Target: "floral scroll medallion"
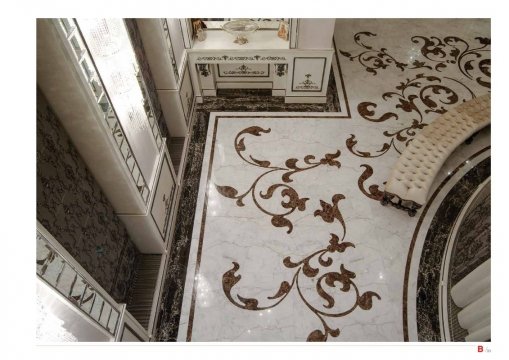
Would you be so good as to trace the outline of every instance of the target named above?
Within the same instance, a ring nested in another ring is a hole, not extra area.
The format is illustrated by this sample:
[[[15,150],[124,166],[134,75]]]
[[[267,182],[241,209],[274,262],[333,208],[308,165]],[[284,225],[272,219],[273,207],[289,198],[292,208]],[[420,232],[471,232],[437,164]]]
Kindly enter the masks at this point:
[[[423,42],[422,46],[420,51],[425,58],[435,63],[434,69],[439,72],[446,68],[450,65],[457,66],[462,75],[472,80],[475,80],[478,84],[487,88],[491,88],[491,59],[490,57],[491,51],[490,47],[491,43],[491,39],[486,37],[475,37],[479,45],[472,45],[460,38],[455,36],[448,36],[441,39],[437,37],[415,36],[411,38],[412,42],[417,44]]]
[[[403,71],[406,69],[411,69],[426,68],[431,69],[431,66],[425,65],[425,63],[416,60],[412,63],[413,67],[408,67],[409,65],[396,59],[388,53],[386,48],[375,49],[375,48],[362,42],[364,37],[376,37],[375,33],[367,32],[359,32],[354,35],[354,42],[365,50],[357,55],[353,55],[349,52],[340,50],[341,54],[346,57],[352,62],[356,60],[364,67],[366,71],[374,75],[377,75],[377,70],[383,70],[389,67],[394,66]]]
[[[292,182],[292,175],[315,168],[322,165],[334,166],[340,169],[341,165],[337,158],[341,155],[339,150],[333,154],[326,154],[319,160],[315,160],[315,155],[308,155],[304,157],[303,161],[305,165],[302,167],[296,164],[300,161],[296,158],[290,158],[285,161],[285,167],[273,166],[270,161],[266,160],[257,159],[250,155],[246,156],[245,135],[261,136],[263,134],[270,133],[272,129],[266,129],[256,126],[251,126],[239,132],[235,138],[234,142],[235,150],[240,158],[245,162],[251,165],[267,170],[256,178],[248,189],[244,192],[240,194],[236,188],[228,185],[219,185],[215,184],[216,189],[222,196],[236,200],[236,205],[240,207],[245,206],[244,199],[250,195],[256,207],[265,214],[271,217],[271,222],[274,227],[288,227],[287,233],[291,233],[293,229],[293,223],[286,217],[296,211],[303,211],[306,207],[306,202],[310,199],[301,197],[296,190],[288,184]],[[283,172],[281,179],[282,182],[270,185],[265,191],[257,191],[257,186],[261,179],[274,172]],[[259,202],[260,198],[266,200],[272,199],[274,195],[279,190],[282,198],[281,204],[282,210],[277,213],[267,209]]]
[[[334,264],[333,255],[341,254],[351,248],[356,248],[353,243],[345,241],[346,229],[344,220],[338,207],[339,201],[345,198],[342,194],[335,194],[332,199],[332,204],[320,200],[322,209],[314,212],[315,217],[320,216],[324,222],[332,223],[337,220],[341,226],[343,234],[341,238],[332,232],[328,245],[324,248],[316,251],[301,260],[292,260],[290,256],[283,258],[283,265],[289,269],[296,269],[291,280],[281,282],[277,291],[271,296],[267,296],[268,304],[261,304],[259,299],[245,297],[238,294],[234,295],[232,291],[237,283],[241,281],[242,276],[236,273],[240,270],[240,266],[237,262],[233,262],[233,267],[223,274],[222,282],[225,295],[231,303],[242,309],[254,311],[260,311],[273,308],[280,304],[294,289],[299,298],[311,312],[315,314],[321,322],[323,329],[314,329],[308,334],[307,341],[327,341],[328,337],[337,337],[341,334],[339,328],[333,328],[327,323],[326,318],[337,318],[346,316],[358,308],[365,310],[371,309],[373,305],[373,298],[382,299],[379,295],[371,290],[361,293],[354,281],[356,274],[346,268],[344,264]],[[315,284],[315,290],[323,302],[320,307],[312,303],[301,285],[303,280],[311,281]],[[347,305],[343,310],[332,310],[336,305],[345,303]],[[338,301],[338,295],[349,295],[345,301]]]
[[[382,104],[395,110],[376,115],[377,104],[372,102],[360,102],[357,108],[359,115],[364,119],[371,122],[385,122],[390,121],[397,126],[383,132],[384,141],[380,149],[374,153],[356,149],[357,141],[354,133],[346,141],[346,145],[350,152],[357,156],[367,158],[379,157],[388,152],[391,148],[400,154],[419,131],[426,126],[429,121],[426,117],[430,114],[444,114],[448,108],[475,97],[474,93],[463,82],[447,77],[440,78],[432,75],[418,74],[414,78],[408,79],[395,87],[396,91],[385,92],[381,98],[388,104]]]

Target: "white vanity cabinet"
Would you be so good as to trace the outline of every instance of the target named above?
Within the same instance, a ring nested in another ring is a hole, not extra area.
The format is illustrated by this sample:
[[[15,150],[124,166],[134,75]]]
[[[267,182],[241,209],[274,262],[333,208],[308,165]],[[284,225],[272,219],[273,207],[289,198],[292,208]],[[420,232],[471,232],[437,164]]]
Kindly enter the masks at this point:
[[[334,51],[332,47],[332,38],[334,27],[334,19],[291,19],[289,28],[290,34],[288,40],[278,37],[277,29],[261,29],[247,36],[248,42],[242,45],[235,43],[232,35],[220,29],[206,30],[206,39],[202,41],[195,41],[192,48],[188,50],[188,61],[198,102],[202,102],[204,96],[217,96],[217,89],[232,88],[241,88],[272,89],[272,96],[284,96],[287,103],[325,103],[328,83]],[[310,42],[308,38],[318,31],[321,41]]]
[[[285,96],[285,102],[320,103],[326,102],[327,87],[334,52],[333,49],[317,50],[305,50],[291,49],[283,50],[271,49],[245,50],[221,49],[197,50],[193,48],[189,50],[188,60],[192,78],[198,102],[202,102],[204,96],[216,96],[218,88],[249,88],[272,89],[272,96]]]

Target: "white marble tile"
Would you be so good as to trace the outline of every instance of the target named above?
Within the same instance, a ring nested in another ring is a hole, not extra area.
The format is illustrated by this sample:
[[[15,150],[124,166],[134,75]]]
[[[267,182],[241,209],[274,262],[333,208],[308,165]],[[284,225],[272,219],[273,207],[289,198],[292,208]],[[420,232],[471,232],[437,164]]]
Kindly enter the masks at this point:
[[[315,330],[324,331],[324,326],[342,331],[338,337],[328,336],[328,341],[403,341],[403,295],[405,270],[409,248],[419,217],[411,218],[403,211],[381,205],[361,192],[358,179],[369,165],[374,173],[363,183],[366,191],[370,185],[378,185],[381,191],[393,165],[416,129],[401,132],[402,138],[390,135],[416,124],[427,124],[439,115],[435,109],[447,109],[473,97],[486,93],[488,89],[450,62],[438,70],[425,67],[411,69],[413,60],[425,61],[428,66],[437,66],[421,53],[422,41],[412,42],[412,36],[440,37],[455,35],[473,44],[476,36],[489,36],[489,22],[481,21],[470,27],[459,21],[391,20],[351,20],[337,21],[335,35],[336,48],[355,56],[367,50],[353,40],[357,32],[368,31],[376,35],[361,37],[361,42],[376,49],[386,48],[387,53],[406,65],[403,71],[392,63],[371,73],[356,59],[352,61],[338,53],[351,114],[351,119],[324,116],[317,113],[212,113],[210,119],[192,240],[178,339],[182,341],[303,341]],[[333,261],[331,266],[319,266],[316,255],[309,263],[321,271],[315,276],[306,277],[301,266],[290,268],[283,263],[285,257],[297,262],[328,246],[332,233],[342,238],[344,230],[337,218],[327,223],[313,213],[330,203],[335,193],[345,196],[337,203],[346,227],[345,241],[355,244],[341,253],[328,254]],[[328,302],[317,291],[318,278],[328,272],[341,272],[340,264],[357,275],[352,280],[361,294],[370,291],[377,293],[381,299],[373,298],[373,306],[366,311],[358,307],[344,316],[322,316],[325,325],[321,322],[320,311],[334,315],[351,308],[356,302],[355,289],[347,293],[323,284],[323,289],[334,297],[335,303],[329,310],[323,306]],[[490,142],[490,130],[480,133],[472,145],[461,145],[445,164],[435,181],[434,188],[460,163]],[[422,238],[418,238],[411,259],[408,306],[410,340],[416,340],[415,309],[415,292]],[[308,155],[314,156],[313,162],[339,150],[340,167],[324,164],[291,175],[292,182],[284,182],[285,161],[296,157],[298,166],[308,167],[303,160]],[[289,198],[280,196],[281,189],[291,187],[305,207],[291,211],[281,206]],[[228,299],[223,284],[223,275],[234,267],[234,262],[240,267],[233,275],[241,277],[231,290],[232,299]],[[251,125],[271,132],[241,135],[244,144],[237,143],[245,160],[234,149],[237,134]],[[291,212],[285,217],[294,228],[272,226],[272,216],[286,211]],[[283,281],[294,282],[285,298],[267,299],[276,293]],[[257,310],[248,310],[237,296],[258,299]],[[283,184],[269,200],[260,197],[273,184]],[[241,207],[231,197],[245,193]],[[428,228],[430,219],[425,217],[419,237]],[[368,121],[384,114],[389,114],[386,121]],[[349,150],[348,141],[353,134],[357,143]],[[270,161],[270,165],[256,166],[255,161]],[[236,190],[222,188],[222,195],[215,185],[232,187]],[[204,220],[202,216],[205,202],[207,207]],[[367,157],[364,152],[368,152],[378,157]],[[210,165],[211,149],[215,152]],[[248,192],[255,181],[254,192]],[[436,210],[433,204],[428,216]]]
[[[243,339],[264,340],[276,340],[260,321],[266,311],[245,310],[236,306],[226,297],[222,287],[222,276],[238,262],[240,269],[236,272],[243,277],[232,291],[232,295],[258,299],[260,308],[276,303],[266,298],[275,294],[283,281],[291,282],[298,269],[285,267],[282,260],[288,256],[296,263],[314,252],[328,247],[332,232],[342,238],[343,229],[338,220],[328,224],[313,212],[321,209],[320,200],[331,205],[334,194],[343,194],[347,198],[337,204],[347,224],[345,240],[354,243],[358,248],[348,247],[344,253],[330,255],[334,262],[331,271],[339,271],[339,264],[356,273],[355,281],[361,294],[367,291],[377,292],[383,300],[374,299],[374,307],[369,310],[356,309],[345,317],[323,317],[329,327],[341,329],[346,318],[355,320],[346,328],[355,328],[352,337],[343,337],[345,330],[337,340],[365,341],[369,338],[356,338],[359,332],[366,332],[373,339],[401,341],[401,329],[388,334],[387,329],[397,329],[395,323],[391,324],[383,315],[388,311],[393,312],[393,301],[400,302],[401,295],[393,299],[390,283],[395,275],[401,287],[401,270],[404,251],[402,236],[406,229],[394,227],[392,211],[365,197],[357,187],[357,180],[363,170],[357,166],[332,166],[325,164],[294,174],[290,183],[282,182],[282,175],[289,170],[278,170],[268,173],[259,180],[255,193],[262,210],[247,195],[241,208],[232,200],[220,194],[209,184],[207,210],[200,261],[200,270],[195,285],[187,281],[179,337],[182,341],[187,330],[188,307],[192,304],[192,286],[196,286],[192,338],[196,341]],[[314,155],[317,161],[327,153],[334,153],[339,149],[346,154],[343,143],[337,142],[351,123],[327,119],[265,118],[257,117],[232,119],[219,116],[210,183],[236,187],[239,195],[248,189],[255,180],[268,170],[246,163],[235,153],[233,140],[239,132],[252,125],[272,131],[261,136],[246,135],[244,143],[247,149],[245,153],[259,160],[268,160],[275,166],[284,168],[286,160],[293,157],[301,160],[307,155]],[[308,309],[300,297],[295,284],[289,295],[278,305],[270,309],[272,318],[276,318],[274,327],[292,328],[293,337],[284,338],[293,341],[305,340],[312,330],[322,329],[318,316]],[[288,227],[272,227],[270,213],[279,213],[283,210],[278,192],[277,199],[261,200],[258,194],[274,184],[289,184],[301,198],[308,198],[302,211],[297,209],[286,217],[292,222],[293,230],[288,234]],[[344,311],[356,304],[355,292],[338,293],[337,306],[329,310],[322,306],[327,302],[317,294],[316,285],[317,277],[310,278],[300,273],[298,277],[302,295],[314,309],[326,310],[332,314]],[[195,228],[191,255],[196,254],[200,238]],[[372,230],[374,215],[387,210],[388,218],[377,216],[376,233]],[[194,278],[194,257],[188,269],[188,280]],[[202,224],[200,206],[197,210],[195,225]],[[316,257],[311,260],[311,266],[318,266]],[[378,321],[372,318],[382,319],[383,325],[376,325]],[[333,160],[342,162],[342,154]],[[383,328],[383,334],[372,335]],[[214,117],[208,129],[213,129]],[[243,305],[234,298],[238,305]]]

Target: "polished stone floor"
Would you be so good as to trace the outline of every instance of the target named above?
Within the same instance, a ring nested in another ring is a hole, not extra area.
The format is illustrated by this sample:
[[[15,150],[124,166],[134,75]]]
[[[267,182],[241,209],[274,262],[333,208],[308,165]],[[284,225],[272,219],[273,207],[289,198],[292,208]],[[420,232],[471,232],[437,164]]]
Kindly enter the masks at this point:
[[[218,112],[203,119],[209,126],[196,128],[207,141],[197,145],[202,151],[199,162],[192,163],[196,177],[191,180],[198,196],[191,215],[181,221],[193,223],[192,232],[176,242],[177,251],[190,256],[173,267],[187,273],[184,286],[179,288],[182,305],[166,302],[159,324],[158,340],[174,340],[172,333],[178,318],[178,341],[440,341],[440,319],[435,307],[433,281],[425,281],[429,273],[436,277],[437,264],[426,259],[442,256],[440,248],[430,243],[428,234],[433,233],[433,220],[443,200],[464,179],[463,193],[470,191],[489,174],[490,130],[486,129],[476,136],[473,143],[461,145],[445,163],[433,186],[433,201],[414,218],[399,210],[380,206],[380,192],[391,168],[401,152],[418,131],[440,114],[462,102],[490,92],[490,22],[484,20],[351,20],[337,20],[334,40],[344,84],[343,94],[338,95],[340,108],[349,110],[339,114],[314,112]],[[436,249],[422,258],[422,250]],[[425,294],[424,309],[418,295]]]

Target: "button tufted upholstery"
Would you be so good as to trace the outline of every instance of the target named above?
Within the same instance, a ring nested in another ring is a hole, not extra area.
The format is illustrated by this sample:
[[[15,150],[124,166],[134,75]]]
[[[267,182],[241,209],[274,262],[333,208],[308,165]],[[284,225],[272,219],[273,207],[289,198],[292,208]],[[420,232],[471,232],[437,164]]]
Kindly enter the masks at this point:
[[[440,116],[427,126],[414,138],[403,152],[393,168],[384,190],[391,194],[396,195],[401,199],[415,202],[420,205],[425,204],[434,179],[447,158],[454,150],[458,146],[476,132],[490,124],[490,93],[463,103]]]

